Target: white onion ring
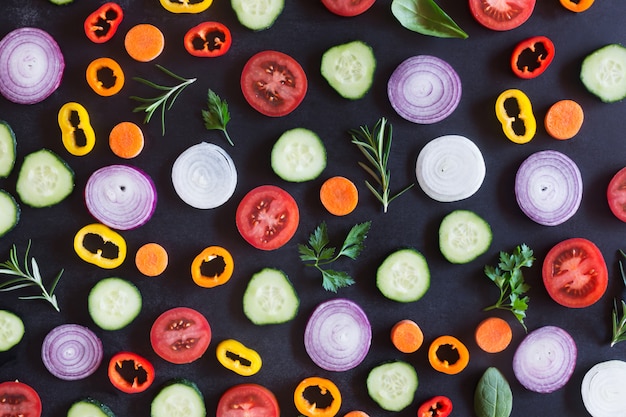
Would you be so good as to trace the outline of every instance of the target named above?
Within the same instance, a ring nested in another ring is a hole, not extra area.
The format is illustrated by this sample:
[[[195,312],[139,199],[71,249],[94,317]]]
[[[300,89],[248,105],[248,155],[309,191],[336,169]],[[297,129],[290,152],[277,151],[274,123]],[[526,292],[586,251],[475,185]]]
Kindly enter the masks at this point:
[[[53,93],[60,86],[65,66],[64,58],[59,46],[52,36],[42,29],[30,27],[22,27],[9,32],[0,42],[0,93],[10,101],[20,104],[34,104],[42,101]]]
[[[42,346],[42,360],[45,366],[52,375],[64,380],[76,380],[83,379],[95,372],[101,363],[103,355],[103,349],[101,341],[90,329],[76,324],[65,324],[56,327],[49,332],[44,339]]]
[[[318,305],[310,317],[305,328],[304,339],[305,349],[313,362],[323,369],[331,371],[346,371],[359,365],[367,355],[371,344],[371,327],[365,312],[356,303],[347,299],[340,298],[324,302]]]
[[[201,142],[185,150],[174,162],[172,170],[172,182],[176,192],[183,201],[194,208],[203,209],[211,209],[222,205],[231,197],[235,190],[237,182],[237,172],[233,161],[227,152],[219,146],[205,142]]]
[[[462,90],[461,80],[452,66],[445,61],[437,57],[428,55],[417,55],[404,60],[393,72],[388,82],[388,97],[393,108],[400,116],[409,121],[422,124],[430,124],[438,122],[449,116],[456,108],[460,102]]]
[[[609,360],[595,365],[587,372],[583,378],[581,386],[581,394],[584,406],[590,415],[594,417],[626,417],[626,362],[619,360]]]
[[[109,165],[96,170],[87,181],[84,194],[87,208],[91,215],[100,222],[114,229],[121,230],[130,230],[143,225],[151,218],[156,208],[157,197],[155,185],[150,177],[141,169],[127,165]]]
[[[582,176],[575,162],[565,155],[557,151],[552,150],[538,151],[531,155],[520,165],[515,178],[515,189],[516,199],[521,210],[532,220],[539,224],[549,226],[559,225],[573,216],[577,211],[582,200],[583,188]]]

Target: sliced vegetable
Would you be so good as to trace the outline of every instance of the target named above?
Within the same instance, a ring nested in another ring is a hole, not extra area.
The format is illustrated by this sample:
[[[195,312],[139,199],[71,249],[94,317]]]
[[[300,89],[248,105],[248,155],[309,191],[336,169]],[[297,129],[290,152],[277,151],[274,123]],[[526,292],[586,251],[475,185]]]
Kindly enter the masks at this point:
[[[518,43],[514,49],[511,56],[511,67],[514,74],[523,79],[529,79],[537,77],[545,71],[551,63],[555,54],[555,47],[552,41],[547,36],[533,36]]]
[[[458,135],[444,135],[429,141],[419,153],[416,163],[416,175],[418,184],[427,195],[434,200],[441,202],[450,202],[459,201],[471,197],[479,190],[485,178],[486,168],[481,150],[468,138]]]
[[[373,80],[376,67],[376,59],[372,47],[363,41],[357,40],[333,46],[324,52],[322,56],[320,70],[322,75],[333,89],[339,93],[342,97],[353,100],[361,98],[370,90]]]
[[[10,125],[5,120],[0,120],[0,178],[5,178],[9,176],[14,166],[16,158],[16,150],[17,144],[15,134]]]
[[[504,351],[509,345],[512,340],[512,330],[508,322],[498,317],[492,316],[481,321],[477,326],[474,333],[476,344],[484,351],[490,353],[498,353]]]
[[[184,37],[184,46],[188,53],[197,57],[216,57],[224,55],[230,48],[232,41],[232,36],[230,31],[227,26],[219,22],[211,21],[205,21],[193,27],[187,31]]]
[[[448,14],[432,0],[393,0],[391,4],[391,10],[396,19],[406,28],[415,32],[425,35],[446,38],[467,38],[468,34],[460,28]]]
[[[501,372],[496,367],[489,367],[484,372],[477,384],[474,395],[474,410],[477,417],[510,417],[513,405],[513,395],[509,383]]]
[[[478,23],[489,29],[497,31],[506,31],[514,29],[520,26],[528,20],[532,14],[535,6],[536,0],[513,0],[509,1],[491,0],[469,0],[470,11]]]
[[[622,416],[626,407],[626,362],[614,359],[597,363],[586,372],[581,383],[581,394],[583,403],[588,413],[593,417],[609,417]]]
[[[65,60],[60,48],[55,39],[48,33],[41,29],[33,27],[21,27],[8,32],[0,41],[0,66],[3,70],[0,79],[0,92],[7,100],[19,104],[35,104],[44,100],[57,90],[61,83],[65,67]]]
[[[303,379],[297,386],[294,391],[294,403],[298,412],[307,417],[334,417],[340,409],[342,402],[342,398],[340,390],[331,380],[321,377],[314,376]]]
[[[414,353],[422,346],[424,339],[423,333],[419,325],[410,319],[402,319],[395,324],[391,329],[390,336],[392,343],[396,349],[403,353]]]
[[[21,209],[13,196],[3,189],[0,189],[0,238],[4,236],[16,227],[20,219]]]
[[[160,4],[167,10],[173,13],[195,14],[203,12],[211,6],[214,0],[200,0],[196,1],[182,0],[160,0]]]
[[[191,265],[191,275],[194,282],[201,287],[212,288],[224,284],[229,281],[232,276],[234,269],[234,261],[230,252],[224,248],[219,246],[209,246],[202,250],[194,259]]]
[[[607,187],[607,199],[610,210],[619,220],[626,222],[626,166],[614,174]]]
[[[232,386],[221,395],[218,402],[215,417],[280,417],[280,408],[276,397],[271,391],[262,385],[250,383],[245,383]]]
[[[0,310],[0,352],[4,352],[9,350],[18,344],[22,339],[25,333],[25,328],[22,319],[16,314],[7,310]]]
[[[620,101],[626,97],[626,47],[619,44],[608,44],[594,51],[585,57],[582,63],[580,73],[580,78],[583,84],[589,92],[595,95],[603,101],[608,103]]]
[[[172,183],[177,194],[183,201],[192,207],[200,209],[211,209],[222,205],[228,201],[235,191],[237,180],[237,171],[231,157],[222,147],[206,142],[201,142],[188,148],[176,158],[172,168]]]
[[[92,417],[115,417],[114,412],[107,405],[96,399],[89,397],[88,397],[75,401],[68,410],[66,417],[83,417],[87,416]]]
[[[345,414],[343,417],[370,417],[368,414],[363,411],[359,410],[352,410]]]
[[[451,400],[447,397],[442,395],[438,395],[422,403],[418,409],[417,417],[446,417],[450,415],[453,409],[453,405]]]
[[[145,358],[135,353],[126,351],[117,353],[111,357],[108,367],[108,376],[113,386],[123,392],[131,394],[142,392],[149,388],[153,382],[155,377],[155,371],[153,365]]]
[[[271,27],[282,12],[284,7],[284,0],[231,0],[231,6],[235,13],[240,24],[251,30],[258,31],[268,29]]]
[[[357,205],[359,199],[357,186],[352,181],[345,177],[341,176],[334,176],[325,180],[320,188],[320,200],[325,209],[330,213],[336,216],[344,216],[353,212]]]
[[[74,247],[75,251],[80,258],[86,262],[90,263],[105,269],[112,269],[121,265],[124,261],[126,257],[127,247],[124,237],[107,226],[99,223],[93,223],[82,227],[75,235],[74,240]]]
[[[225,368],[243,376],[251,376],[255,374],[261,369],[262,363],[262,359],[258,352],[246,346],[242,343],[234,339],[225,339],[218,344],[216,348],[216,355],[218,360]]]
[[[414,367],[406,361],[394,360],[396,361],[387,362],[380,364],[371,369],[367,377],[366,384],[369,396],[383,409],[385,410],[398,412],[406,408],[413,402],[418,385],[418,377]]]
[[[155,242],[149,242],[142,245],[137,251],[135,255],[135,264],[139,272],[146,276],[153,277],[161,275],[168,266],[169,258],[167,250],[161,245]]]
[[[365,12],[371,8],[375,2],[375,0],[322,0],[322,4],[331,12],[339,16],[346,17],[353,17],[361,14]]]
[[[206,417],[207,413],[206,406],[203,394],[195,383],[187,379],[174,379],[169,381],[163,386],[152,400],[150,410],[150,417]]]
[[[453,336],[448,335],[444,335],[436,338],[429,346],[428,355],[429,362],[434,369],[440,372],[451,375],[458,374],[466,368],[469,362],[470,356],[469,350],[460,340]]]
[[[265,268],[255,273],[247,284],[243,297],[243,311],[247,318],[253,323],[258,325],[275,324],[284,323],[293,319],[296,315],[298,311],[300,302],[299,298],[291,282],[283,271],[273,268]]]
[[[453,263],[462,264],[470,262],[486,252],[490,247],[492,240],[492,233],[490,225],[481,217],[473,211],[459,209],[451,212],[444,217],[439,227],[439,243],[440,251],[449,262]]]
[[[17,416],[40,417],[42,412],[42,404],[40,396],[35,389],[25,383],[17,381],[7,381],[0,383],[0,415],[7,416]]]
[[[50,3],[60,6],[63,5],[67,5],[72,3],[74,1],[72,0],[49,0]]]
[[[414,123],[425,124],[432,124],[443,120],[452,114],[460,102],[462,93],[462,86],[460,78],[455,70],[449,63],[438,57],[429,55],[418,55],[406,59],[396,67],[388,81],[387,90],[389,101],[396,112],[405,119]]]
[[[71,194],[74,188],[74,171],[70,167],[62,158],[52,151],[48,149],[41,149],[28,154],[23,161],[18,176],[16,186],[16,190],[19,197],[24,204],[36,208],[48,207],[59,203]]]
[[[577,211],[582,200],[583,184],[581,173],[576,163],[563,153],[553,150],[545,150],[533,153],[523,161],[518,169],[515,179],[515,193],[517,202],[523,213],[536,223],[547,226],[555,226],[563,223],[572,217]]]
[[[273,146],[271,153],[271,166],[273,171],[281,178],[286,181],[295,182],[303,182],[312,180],[318,177],[326,167],[327,158],[324,144],[317,133],[307,128],[294,128],[283,132]]]
[[[95,333],[88,328],[77,324],[62,324],[52,329],[44,338],[41,350],[42,361],[47,370],[56,377],[67,381],[83,379],[93,374],[102,362],[103,352],[102,342]]]
[[[117,156],[124,159],[130,159],[134,158],[140,154],[144,147],[145,142],[143,133],[140,127],[133,122],[125,121],[115,125],[109,134],[109,146],[112,152]]]
[[[163,359],[171,363],[178,364],[190,363],[200,358],[206,351],[210,343],[212,335],[211,327],[203,314],[189,307],[176,307],[166,311],[159,315],[152,325],[150,333],[150,340],[153,350]]]
[[[595,0],[560,0],[561,5],[567,9],[571,11],[579,13],[585,11],[590,8],[593,4]]]
[[[110,277],[99,280],[91,289],[88,295],[88,309],[90,316],[96,325],[105,330],[118,330],[123,328],[130,324],[139,314],[142,308],[142,296],[138,288],[128,280],[116,277]]]
[[[104,43],[110,40],[115,34],[124,17],[123,9],[120,5],[114,2],[107,2],[96,9],[85,19],[84,24],[85,33],[88,39],[95,43]]]
[[[549,135],[556,139],[563,140],[569,139],[575,136],[579,131],[582,126],[584,119],[584,112],[581,106],[573,100],[560,100],[554,103],[547,111],[544,120],[544,127]]]
[[[518,144],[523,144],[528,142],[533,139],[536,133],[536,119],[533,113],[531,102],[527,95],[522,91],[518,89],[509,89],[502,92],[495,101],[495,113],[498,120],[501,124],[505,136],[511,141]]]
[[[86,70],[86,79],[88,84],[98,95],[106,97],[112,96],[118,93],[123,87],[125,83],[125,76],[123,71],[118,62],[111,58],[106,57],[102,57],[94,60],[89,64]]]
[[[207,101],[207,109],[203,109],[201,112],[205,127],[208,130],[218,130],[222,131],[231,146],[235,146],[229,135],[226,127],[230,119],[230,114],[226,100],[222,100],[215,92],[208,88]]]
[[[391,300],[404,303],[413,302],[421,299],[430,287],[430,271],[426,259],[420,252],[413,248],[404,248],[396,250],[387,256],[379,266],[376,273],[376,285],[380,292],[386,297]]]
[[[145,23],[141,23],[130,28],[125,35],[124,44],[125,49],[129,56],[135,60],[141,62],[149,62],[154,60],[163,52],[165,45],[165,37],[162,31],[156,25]]]
[[[57,118],[62,135],[62,141],[64,146],[70,154],[77,156],[83,156],[92,151],[95,145],[96,141],[95,131],[91,125],[89,115],[85,107],[76,102],[66,102],[59,110]]]

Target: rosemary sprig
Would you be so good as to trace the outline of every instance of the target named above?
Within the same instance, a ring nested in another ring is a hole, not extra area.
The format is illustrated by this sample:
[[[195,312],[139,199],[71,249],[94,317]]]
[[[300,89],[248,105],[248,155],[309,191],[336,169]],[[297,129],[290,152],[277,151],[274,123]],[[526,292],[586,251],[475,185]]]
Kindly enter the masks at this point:
[[[621,303],[621,313],[617,300],[614,300],[614,305],[612,315],[612,332],[611,347],[618,343],[626,340],[626,303],[622,298]],[[626,287],[626,272],[624,268],[623,259],[626,259],[626,254],[622,250],[618,250],[622,257],[619,261],[620,274]]]
[[[349,132],[352,137],[352,143],[356,145],[366,158],[371,166],[363,162],[358,163],[366,172],[372,176],[380,188],[380,192],[376,187],[366,180],[366,186],[383,205],[383,210],[386,214],[389,205],[393,200],[415,185],[414,183],[395,194],[391,195],[390,184],[391,173],[388,167],[388,162],[391,150],[392,138],[392,127],[384,117],[378,120],[371,132],[367,126],[361,126],[359,130],[354,129]]]
[[[63,268],[56,276],[51,285],[49,290],[45,289],[38,264],[34,258],[30,259],[31,269],[28,265],[28,257],[31,244],[30,239],[24,257],[24,266],[20,267],[16,246],[14,244],[9,254],[9,260],[0,264],[0,274],[10,275],[15,277],[0,284],[0,291],[10,291],[32,286],[40,287],[41,295],[22,296],[18,299],[28,300],[32,300],[36,299],[48,301],[58,313],[60,310],[54,291],[64,271]]]
[[[140,77],[133,77],[133,79],[148,86],[157,90],[164,91],[164,93],[155,97],[150,98],[146,98],[135,96],[129,98],[144,104],[134,107],[133,112],[147,112],[143,122],[148,124],[156,110],[160,108],[161,117],[162,135],[165,135],[165,112],[170,109],[181,92],[189,85],[196,81],[196,78],[186,79],[157,64],[156,67],[173,78],[181,82],[173,86],[164,86],[145,79]]]

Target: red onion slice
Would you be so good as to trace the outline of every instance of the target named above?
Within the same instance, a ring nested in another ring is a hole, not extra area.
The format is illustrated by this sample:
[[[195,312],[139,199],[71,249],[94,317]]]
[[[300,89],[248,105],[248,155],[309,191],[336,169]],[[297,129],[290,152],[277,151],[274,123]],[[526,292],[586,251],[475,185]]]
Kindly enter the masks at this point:
[[[575,162],[565,155],[557,151],[546,150],[537,152],[529,156],[519,167],[515,180],[515,193],[518,204],[522,211],[532,220],[539,224],[549,226],[559,225],[573,216],[577,211],[582,200],[583,186],[581,174]]]
[[[354,368],[362,362],[368,353],[371,343],[371,327],[365,312],[355,303],[347,299],[340,298],[324,302],[317,306],[307,322],[304,335],[304,343],[306,351],[315,364],[328,371],[346,371]]]
[[[388,97],[393,108],[400,116],[409,121],[422,124],[430,124],[438,122],[449,116],[457,107],[461,99],[462,87],[461,81],[458,75],[451,65],[438,57],[427,55],[417,55],[409,58],[402,62],[393,72],[388,82]]]
[[[519,345],[514,355],[512,365],[515,376],[522,385],[529,390],[540,393],[551,393],[563,387],[569,380],[573,373],[577,357],[577,349],[573,338],[564,330],[555,326],[544,326],[529,333]]]
[[[42,346],[42,360],[45,366],[52,375],[64,380],[76,380],[83,379],[94,373],[101,363],[103,356],[103,349],[101,341],[90,329],[76,324],[65,324],[56,327],[49,332],[44,339]]]
[[[87,181],[84,194],[87,208],[91,215],[100,222],[114,229],[121,230],[130,230],[143,225],[151,218],[156,208],[157,197],[155,185],[150,177],[143,171],[136,167],[125,165],[110,165],[96,170]]]
[[[57,43],[51,35],[39,28],[23,27],[9,32],[0,42],[0,93],[10,101],[20,104],[34,104],[42,101],[52,94],[60,85],[65,66],[64,57]]]
[[[594,417],[626,417],[626,362],[619,360],[608,360],[595,365],[584,375],[581,385],[581,394],[584,406],[590,415]]]

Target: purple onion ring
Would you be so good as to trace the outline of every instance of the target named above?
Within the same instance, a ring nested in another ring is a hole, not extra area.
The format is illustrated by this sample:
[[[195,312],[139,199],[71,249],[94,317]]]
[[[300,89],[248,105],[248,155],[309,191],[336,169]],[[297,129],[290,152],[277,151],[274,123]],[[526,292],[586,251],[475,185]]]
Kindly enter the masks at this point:
[[[65,324],[56,327],[49,332],[44,339],[42,346],[42,360],[45,366],[52,375],[64,380],[76,380],[83,379],[94,373],[101,363],[103,356],[103,349],[101,341],[89,328],[75,324]]]

